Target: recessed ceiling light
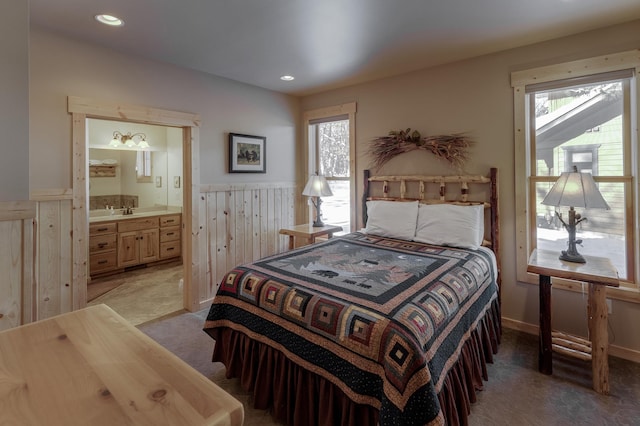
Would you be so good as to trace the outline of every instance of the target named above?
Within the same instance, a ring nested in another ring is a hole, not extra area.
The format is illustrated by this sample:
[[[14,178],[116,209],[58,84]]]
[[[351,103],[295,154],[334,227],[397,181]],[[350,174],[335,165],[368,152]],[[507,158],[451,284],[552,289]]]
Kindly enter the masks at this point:
[[[122,26],[124,25],[124,21],[114,16],[106,14],[99,14],[95,16],[95,18],[98,22],[111,26]]]
[[[291,81],[295,79],[296,78],[290,75],[284,75],[280,77],[281,80],[286,81]]]

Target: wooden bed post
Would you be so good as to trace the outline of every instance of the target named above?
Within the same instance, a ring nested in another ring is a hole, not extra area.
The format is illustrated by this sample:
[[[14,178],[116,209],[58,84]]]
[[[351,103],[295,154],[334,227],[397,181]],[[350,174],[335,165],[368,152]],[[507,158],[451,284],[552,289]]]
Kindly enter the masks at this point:
[[[492,248],[496,256],[498,275],[496,279],[499,289],[498,297],[501,298],[501,262],[499,234],[499,216],[498,193],[498,168],[490,168],[491,190],[490,198],[491,208],[491,213],[490,217],[491,223],[491,234]]]
[[[362,213],[363,227],[366,226],[368,216],[367,213],[367,209],[366,205],[367,199],[369,196],[369,186],[370,170],[366,169],[365,171],[364,169],[364,183],[362,203]]]

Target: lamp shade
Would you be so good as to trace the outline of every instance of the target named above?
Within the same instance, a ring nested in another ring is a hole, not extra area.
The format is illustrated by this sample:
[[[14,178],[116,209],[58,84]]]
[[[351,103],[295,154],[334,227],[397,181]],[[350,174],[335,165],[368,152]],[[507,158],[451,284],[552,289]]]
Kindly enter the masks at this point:
[[[563,172],[541,203],[544,205],[555,206],[565,206],[587,208],[596,208],[610,210],[609,206],[599,191],[591,174],[579,172],[575,169],[571,172]]]
[[[312,197],[331,196],[333,195],[331,190],[324,176],[312,175],[309,179],[302,193],[303,195]]]

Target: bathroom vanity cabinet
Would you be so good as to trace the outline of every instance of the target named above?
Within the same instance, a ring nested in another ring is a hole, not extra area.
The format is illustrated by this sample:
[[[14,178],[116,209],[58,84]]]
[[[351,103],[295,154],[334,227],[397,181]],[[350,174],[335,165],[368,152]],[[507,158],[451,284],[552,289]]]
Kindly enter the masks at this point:
[[[90,224],[90,276],[116,272],[129,267],[177,258],[181,256],[181,214],[177,213],[145,215],[120,216],[116,219],[107,218],[96,221]]]

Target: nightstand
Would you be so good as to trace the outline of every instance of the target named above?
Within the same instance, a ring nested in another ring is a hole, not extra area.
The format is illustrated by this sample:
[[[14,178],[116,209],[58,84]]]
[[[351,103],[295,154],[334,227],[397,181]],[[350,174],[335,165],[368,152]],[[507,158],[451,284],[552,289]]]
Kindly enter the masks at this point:
[[[545,374],[552,374],[552,351],[592,362],[593,387],[598,393],[609,394],[608,341],[607,321],[606,286],[619,287],[619,281],[617,271],[608,258],[585,256],[586,263],[576,263],[563,261],[558,258],[559,252],[537,249],[530,255],[527,272],[539,274],[539,297],[540,301],[539,316],[539,371]],[[551,277],[561,278],[589,283],[588,302],[588,316],[589,340],[559,332],[551,332]]]
[[[332,238],[334,232],[340,232],[343,230],[341,226],[327,225],[320,227],[313,227],[312,224],[301,224],[303,225],[298,225],[288,228],[282,228],[279,232],[280,234],[289,236],[289,250],[295,248],[295,238],[299,238],[304,239],[305,244],[299,244],[299,246],[307,244],[311,244],[315,243],[317,237],[321,237],[325,236],[328,238]]]

